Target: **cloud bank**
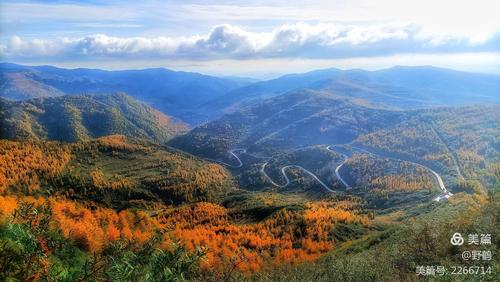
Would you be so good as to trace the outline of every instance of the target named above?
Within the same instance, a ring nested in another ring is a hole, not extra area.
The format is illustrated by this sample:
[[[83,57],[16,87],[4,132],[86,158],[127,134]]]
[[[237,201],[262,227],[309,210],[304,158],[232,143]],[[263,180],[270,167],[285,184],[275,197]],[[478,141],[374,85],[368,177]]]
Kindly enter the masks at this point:
[[[232,25],[221,25],[213,27],[208,34],[186,37],[115,37],[99,34],[76,38],[63,37],[52,39],[23,39],[15,35],[0,46],[0,55],[6,59],[18,59],[26,58],[39,59],[70,58],[74,60],[81,60],[101,58],[172,59],[204,60],[223,59],[298,58],[327,59],[362,57],[373,57],[400,54],[422,53],[426,54],[443,53],[500,52],[500,31],[481,38],[473,38],[456,34],[432,34],[424,31],[418,26],[410,24],[395,24],[375,26],[364,26],[298,23],[291,25],[284,25],[267,32],[258,33],[248,31]]]

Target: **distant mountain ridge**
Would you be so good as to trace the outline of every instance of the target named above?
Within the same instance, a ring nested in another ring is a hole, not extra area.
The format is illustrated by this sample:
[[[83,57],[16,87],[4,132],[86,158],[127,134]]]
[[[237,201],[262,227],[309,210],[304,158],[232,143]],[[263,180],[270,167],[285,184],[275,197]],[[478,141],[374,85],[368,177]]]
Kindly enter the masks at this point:
[[[0,123],[1,127],[0,138],[10,139],[53,140],[71,142],[85,140],[113,134],[121,134],[132,137],[148,139],[160,143],[164,143],[177,134],[187,131],[188,127],[184,123],[177,121],[166,115],[124,94],[109,94],[107,95],[86,95],[53,97],[27,100],[23,101],[10,101],[0,98]]]
[[[500,104],[500,75],[471,73],[427,66],[419,67],[410,67],[398,66],[392,68],[375,71],[369,71],[358,69],[347,70],[331,69],[319,70],[301,74],[286,75],[279,78],[255,83],[232,91],[204,105],[204,111],[209,113],[216,109],[221,109],[226,113],[236,110],[240,107],[265,98],[269,98],[297,90],[306,89],[327,93],[334,97],[348,100],[365,106],[370,105],[377,108],[398,109],[416,109],[441,106],[459,106],[469,104],[492,103]]]
[[[189,122],[193,122],[193,117],[197,112],[197,106],[219,97],[229,91],[246,85],[254,81],[238,78],[220,78],[197,73],[174,71],[162,68],[157,68],[138,70],[130,70],[110,71],[80,68],[76,69],[66,69],[49,66],[26,66],[8,63],[1,63],[0,68],[0,97],[12,100],[22,100],[35,98],[82,94],[102,94],[123,92],[156,108],[163,112]]]
[[[95,69],[65,69],[48,66],[26,66],[4,63],[0,65],[0,96],[12,100],[23,100],[32,98],[82,94],[99,94],[123,92],[160,110],[192,125],[198,125],[262,100],[295,91],[308,90],[319,92],[360,105],[381,109],[405,110],[444,106],[458,106],[470,104],[500,104],[500,76],[489,74],[479,74],[427,66],[415,67],[398,66],[383,70],[369,71],[359,69],[343,70],[333,68],[298,74],[291,74],[267,81],[256,81],[247,78],[231,77],[216,77],[195,73],[181,72],[160,68],[137,70],[107,71]]]

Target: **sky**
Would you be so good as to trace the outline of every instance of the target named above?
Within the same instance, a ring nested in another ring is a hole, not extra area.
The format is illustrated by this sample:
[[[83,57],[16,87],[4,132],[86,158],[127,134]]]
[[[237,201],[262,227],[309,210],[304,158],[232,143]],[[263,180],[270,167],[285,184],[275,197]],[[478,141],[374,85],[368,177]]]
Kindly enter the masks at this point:
[[[476,0],[472,1],[442,0],[397,1],[393,0],[363,0],[297,1],[293,0],[247,1],[155,1],[151,0],[133,1],[21,1],[3,0],[0,4],[0,60],[33,65],[48,64],[64,67],[87,67],[107,69],[121,69],[159,67],[221,75],[234,75],[264,78],[286,73],[333,67],[342,68],[380,69],[397,65],[430,65],[477,72],[500,73],[500,0]]]

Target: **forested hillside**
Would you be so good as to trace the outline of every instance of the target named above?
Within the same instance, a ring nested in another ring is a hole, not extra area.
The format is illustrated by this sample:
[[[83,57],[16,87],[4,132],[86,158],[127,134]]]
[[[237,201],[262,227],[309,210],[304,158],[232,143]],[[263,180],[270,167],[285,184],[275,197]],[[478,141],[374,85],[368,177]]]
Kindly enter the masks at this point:
[[[54,140],[70,142],[74,141],[85,140],[112,134],[121,134],[133,137],[149,139],[162,144],[174,136],[187,130],[186,125],[124,94],[111,94],[109,95],[97,95],[67,96],[19,101],[0,100],[0,123],[1,127],[0,138],[22,140],[26,139],[33,140]]]
[[[64,144],[53,142],[25,141],[1,141],[2,169],[0,175],[2,182],[0,187],[3,192],[13,193],[18,192],[27,195],[62,195],[85,202],[97,202],[110,207],[148,206],[157,203],[180,203],[207,200],[217,201],[232,188],[231,178],[223,168],[215,164],[204,162],[176,151],[171,151],[147,141],[131,139],[121,135],[112,135],[92,141]]]
[[[253,194],[238,189],[224,168],[147,142],[115,135],[88,142],[67,143],[28,141],[1,141],[0,161],[0,228],[1,252],[9,255],[10,261],[1,265],[8,268],[1,274],[10,277],[28,278],[75,279],[87,276],[96,279],[123,277],[114,267],[125,267],[129,261],[131,252],[147,252],[148,248],[155,248],[154,252],[139,263],[143,267],[131,270],[128,275],[147,275],[143,272],[158,273],[151,265],[156,255],[163,255],[166,259],[171,252],[184,256],[189,266],[186,270],[169,259],[159,269],[173,269],[187,275],[193,269],[201,268],[196,274],[218,280],[228,275],[250,275],[271,265],[290,264],[314,260],[347,238],[337,237],[339,227],[352,226],[362,232],[351,234],[355,237],[371,229],[371,222],[363,212],[363,204],[359,199],[347,197],[313,202],[293,200],[272,192]],[[33,256],[32,266],[22,259],[25,255]],[[24,267],[27,272],[17,272],[16,267]],[[22,250],[15,249],[13,244],[21,244]],[[200,248],[200,258],[195,251]]]
[[[332,281],[414,281],[418,265],[473,266],[474,261],[462,261],[457,247],[448,243],[453,232],[499,235],[495,224],[500,183],[500,106],[496,105],[497,77],[431,68],[397,68],[372,72],[357,70],[346,71],[331,69],[287,76],[237,88],[251,81],[234,78],[228,80],[160,69],[133,71],[68,70],[49,67],[27,67],[3,64],[2,96],[0,108],[0,281]],[[215,117],[221,117],[188,130],[188,126],[175,117],[182,116],[196,123]],[[459,107],[436,107],[450,101],[449,105],[467,103],[472,100],[491,104]],[[167,115],[136,99],[137,96],[163,111],[173,109],[173,115]],[[481,277],[485,281],[497,281],[488,273]],[[454,281],[457,277],[445,273],[443,280]],[[118,87],[129,94],[109,92]],[[441,79],[449,80],[449,88],[440,84]],[[498,270],[498,262],[490,261],[494,271]]]
[[[455,184],[466,179],[480,178],[483,184],[490,187],[497,185],[492,175],[500,155],[497,144],[499,128],[498,123],[500,110],[499,106],[471,106],[459,108],[440,108],[423,110],[401,111],[375,109],[340,100],[332,95],[303,90],[268,99],[243,108],[239,111],[224,116],[217,120],[200,126],[187,133],[171,140],[169,144],[193,154],[226,162],[234,161],[234,157],[227,152],[235,148],[243,148],[251,153],[263,156],[271,156],[280,152],[286,152],[303,146],[341,144],[368,149],[381,157],[389,157],[411,161],[431,168],[441,173],[447,182]],[[374,175],[362,170],[361,174],[368,174],[366,181],[359,179],[351,180],[366,185],[373,181],[380,182],[396,181],[401,187],[409,184],[403,180],[373,179]]]
[[[498,122],[500,118],[500,106],[470,106],[459,108],[444,108],[433,110],[425,110],[414,112],[410,118],[398,124],[394,127],[385,129],[361,136],[352,143],[356,145],[371,148],[390,155],[409,158],[421,163],[425,163],[457,181],[467,179],[480,179],[486,186],[493,187],[499,184],[494,181],[494,174],[500,158],[500,149],[498,145],[500,128]]]
[[[302,90],[258,102],[233,113],[224,116],[220,119],[195,128],[187,134],[173,139],[168,144],[198,155],[214,158],[222,157],[228,149],[235,147],[245,147],[253,150],[272,151],[289,149],[294,147],[315,144],[346,143],[353,140],[360,135],[390,126],[403,117],[404,113],[394,111],[378,110],[360,106],[337,99],[329,95],[306,90]]]

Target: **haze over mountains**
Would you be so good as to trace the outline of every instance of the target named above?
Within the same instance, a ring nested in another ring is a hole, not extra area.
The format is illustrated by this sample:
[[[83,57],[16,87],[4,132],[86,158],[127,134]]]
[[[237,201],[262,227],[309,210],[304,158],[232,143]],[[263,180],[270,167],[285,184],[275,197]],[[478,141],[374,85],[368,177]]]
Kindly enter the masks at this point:
[[[105,94],[123,92],[193,126],[214,119],[239,108],[242,104],[249,104],[260,99],[273,97],[293,90],[310,89],[359,104],[376,108],[397,109],[410,109],[441,106],[451,106],[482,103],[500,103],[500,76],[485,74],[470,73],[431,67],[398,67],[377,71],[327,69],[300,74],[286,75],[273,80],[256,82],[246,79],[228,77],[221,78],[193,73],[177,72],[165,69],[154,69],[119,71],[106,71],[91,69],[64,69],[47,66],[33,67],[4,63],[0,65],[1,95],[4,99],[23,100],[32,98],[84,94]]]
[[[328,69],[315,71],[307,73],[287,75],[273,80],[260,82],[241,88],[232,91],[208,105],[214,108],[221,107],[231,109],[236,104],[242,103],[257,99],[272,97],[290,91],[298,89],[309,89],[328,93],[334,96],[377,107],[400,109],[410,109],[451,105],[463,105],[469,103],[479,103],[500,102],[498,91],[500,87],[500,77],[495,75],[468,73],[432,67],[393,67],[393,68],[377,71]]]
[[[33,98],[85,94],[106,94],[122,92],[147,103],[164,112],[191,123],[192,121],[191,115],[196,114],[199,105],[216,98],[231,90],[251,83],[247,80],[236,78],[232,79],[209,76],[196,73],[178,72],[161,68],[140,70],[108,71],[93,69],[64,69],[48,66],[41,66],[33,67],[4,63],[0,65],[1,97],[14,100],[23,100]]]

